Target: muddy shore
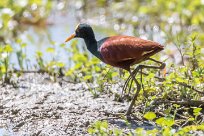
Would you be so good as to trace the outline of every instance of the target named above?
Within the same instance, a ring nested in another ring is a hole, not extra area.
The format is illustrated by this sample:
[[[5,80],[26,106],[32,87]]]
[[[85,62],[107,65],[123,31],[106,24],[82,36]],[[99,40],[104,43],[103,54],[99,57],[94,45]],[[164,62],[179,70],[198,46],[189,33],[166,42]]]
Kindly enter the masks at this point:
[[[85,83],[77,83],[77,84],[65,82],[52,82],[46,74],[31,74],[25,74],[17,79],[18,84],[18,88],[13,88],[11,85],[1,86],[0,91],[0,125],[1,129],[0,133],[3,133],[9,135],[19,135],[17,136],[26,135],[88,135],[87,128],[95,121],[108,118],[107,112],[113,112],[115,113],[126,110],[129,104],[125,102],[122,103],[114,101],[114,98],[109,96],[106,94],[102,94],[97,98],[93,98],[93,95],[88,91]],[[117,127],[121,129],[125,129],[128,131],[130,131],[123,120],[119,119],[115,119],[111,120],[108,120],[111,126]],[[144,125],[136,121],[132,121],[131,129],[135,129],[139,126]]]

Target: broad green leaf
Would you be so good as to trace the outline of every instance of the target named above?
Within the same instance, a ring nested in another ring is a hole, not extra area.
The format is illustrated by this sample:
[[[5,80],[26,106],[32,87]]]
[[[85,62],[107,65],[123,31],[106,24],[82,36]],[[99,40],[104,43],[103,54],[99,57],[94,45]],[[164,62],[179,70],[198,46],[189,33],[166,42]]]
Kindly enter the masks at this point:
[[[71,70],[66,71],[65,76],[70,76],[74,74],[74,70],[73,69],[69,69]]]
[[[42,57],[43,53],[40,51],[36,51],[36,55],[39,57]]]
[[[4,48],[4,51],[10,53],[14,50],[13,49],[10,45],[6,45]]]
[[[201,108],[196,108],[192,111],[195,113],[197,113],[201,111],[203,109]]]
[[[139,135],[143,134],[144,128],[138,128],[136,129],[135,129],[134,133],[135,131],[135,134]]]
[[[118,72],[112,72],[111,76],[114,77],[118,76]]]
[[[65,66],[66,65],[62,62],[57,62],[56,65],[61,68]]]
[[[158,125],[163,127],[164,126],[172,127],[170,126],[174,125],[174,120],[170,118],[160,117],[162,118],[157,119],[156,122]]]
[[[23,48],[24,48],[28,45],[26,43],[22,43],[21,46]]]
[[[64,47],[67,45],[63,43],[59,45],[61,46],[60,47],[64,48]]]
[[[90,80],[92,77],[92,75],[87,75],[82,78],[85,80]]]
[[[22,43],[22,39],[19,39],[19,37],[16,41],[16,43],[21,44]]]
[[[157,136],[159,132],[159,130],[155,129],[151,129],[153,130],[147,130],[147,135],[150,136]]]
[[[46,49],[46,52],[53,53],[55,52],[55,49],[51,47],[50,47]]]
[[[5,6],[6,7],[9,1],[10,0],[1,0],[0,3],[0,7],[4,7]]]
[[[175,104],[173,104],[174,107],[179,108],[180,106],[181,105]]]
[[[194,118],[189,118],[188,121],[194,121],[196,119]]]
[[[156,114],[153,112],[148,112],[144,115],[144,119],[145,118],[148,120],[152,120],[156,118]]]

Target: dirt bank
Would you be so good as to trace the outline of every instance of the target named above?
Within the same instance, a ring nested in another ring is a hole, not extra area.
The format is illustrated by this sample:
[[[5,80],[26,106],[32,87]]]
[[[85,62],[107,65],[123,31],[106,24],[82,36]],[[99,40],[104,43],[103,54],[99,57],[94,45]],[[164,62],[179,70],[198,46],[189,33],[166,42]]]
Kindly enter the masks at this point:
[[[45,74],[26,74],[17,79],[19,88],[14,88],[8,85],[4,86],[5,87],[1,86],[0,93],[0,126],[5,131],[0,131],[0,133],[5,133],[11,135],[87,135],[87,129],[89,125],[97,120],[104,119],[108,118],[105,112],[118,112],[123,111],[127,109],[128,103],[122,103],[114,101],[113,98],[105,94],[101,95],[97,98],[93,98],[93,95],[88,91],[85,83],[76,83],[78,84],[63,82],[59,83],[55,83],[49,80],[49,76]],[[119,119],[109,120],[111,125],[119,128],[128,129],[124,121]],[[132,122],[132,128],[134,129],[139,125],[138,122]]]

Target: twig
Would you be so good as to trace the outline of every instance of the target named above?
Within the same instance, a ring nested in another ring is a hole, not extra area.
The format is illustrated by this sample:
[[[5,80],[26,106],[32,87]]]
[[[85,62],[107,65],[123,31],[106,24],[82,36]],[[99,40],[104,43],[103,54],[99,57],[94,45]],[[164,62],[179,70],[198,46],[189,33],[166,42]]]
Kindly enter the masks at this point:
[[[162,82],[166,80],[165,78],[160,78],[162,77],[155,76],[154,78],[158,79],[161,83]],[[148,76],[148,74],[144,72],[139,71],[141,72],[140,73],[146,76]]]
[[[164,103],[164,104],[169,103],[177,104],[180,105],[184,105],[197,106],[203,106],[204,105],[204,101],[192,100],[188,100],[190,101],[156,101],[152,104],[156,105]]]
[[[117,116],[119,117],[111,117],[101,118],[100,121],[108,120],[121,119],[121,117]]]
[[[183,116],[177,113],[176,112],[176,116],[177,116],[183,119],[187,120],[189,118],[184,116]]]
[[[106,111],[101,111],[105,113],[105,116],[110,116],[111,115],[115,117],[119,117],[118,116],[120,117],[126,115],[123,113],[114,113]]]
[[[198,91],[200,90],[194,89],[196,88],[192,86],[185,83],[174,81],[172,81],[173,84],[177,84],[188,88],[193,90],[194,91],[198,92],[196,93],[204,94],[204,92]],[[156,76],[153,78],[159,79],[159,81],[162,81],[160,82],[167,80],[165,78],[161,78],[161,77]],[[149,75],[147,73],[141,72],[143,75]]]
[[[75,84],[80,82],[78,82],[68,80],[66,80],[63,78],[60,80],[63,81],[67,83],[72,83]]]
[[[20,70],[14,69],[13,71],[9,71],[10,73],[13,72],[26,73],[48,73],[46,71],[42,70]]]
[[[185,83],[173,81],[171,82],[185,87],[186,87],[191,89],[197,92],[198,93],[204,94],[204,92],[202,92],[196,89],[192,86]]]

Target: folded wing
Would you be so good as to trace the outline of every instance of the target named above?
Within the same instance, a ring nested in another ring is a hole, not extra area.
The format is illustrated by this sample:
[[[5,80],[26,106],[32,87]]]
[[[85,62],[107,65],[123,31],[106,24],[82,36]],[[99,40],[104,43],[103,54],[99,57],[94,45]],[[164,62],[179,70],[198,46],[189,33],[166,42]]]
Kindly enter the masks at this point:
[[[112,65],[117,65],[117,63],[123,62],[127,61],[133,64],[135,64],[141,62],[141,61],[146,59],[151,56],[160,51],[163,50],[163,45],[162,47],[159,43],[135,37],[129,36],[114,36],[106,39],[100,47],[100,52],[104,61],[105,62]]]

